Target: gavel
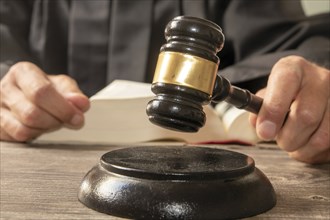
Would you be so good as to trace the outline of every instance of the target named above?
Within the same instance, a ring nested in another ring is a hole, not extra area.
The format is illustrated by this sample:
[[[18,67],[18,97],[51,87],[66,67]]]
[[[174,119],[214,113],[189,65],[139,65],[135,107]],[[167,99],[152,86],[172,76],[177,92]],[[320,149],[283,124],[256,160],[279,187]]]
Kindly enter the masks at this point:
[[[238,108],[243,109],[256,114],[259,112],[263,99],[256,96],[247,90],[234,86],[225,78],[217,74],[220,60],[216,54],[223,48],[225,39],[222,29],[216,24],[208,20],[189,16],[179,16],[170,21],[165,28],[165,35],[166,43],[161,47],[151,88],[152,92],[156,94],[155,98],[148,103],[146,110],[149,120],[156,125],[173,130],[185,132],[196,132],[205,125],[206,116],[203,110],[203,105],[224,101]]]

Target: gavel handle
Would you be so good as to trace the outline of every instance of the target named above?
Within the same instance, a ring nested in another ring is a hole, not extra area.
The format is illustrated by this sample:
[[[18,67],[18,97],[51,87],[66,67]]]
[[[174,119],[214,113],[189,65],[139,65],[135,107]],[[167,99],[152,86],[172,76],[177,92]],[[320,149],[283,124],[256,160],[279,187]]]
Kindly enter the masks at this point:
[[[259,111],[261,107],[263,100],[263,99],[253,94],[247,90],[243,89],[233,86],[231,86],[231,91],[225,101],[231,104],[240,109],[243,109],[253,113],[258,114]]]
[[[239,88],[235,86],[232,86],[229,81],[225,78],[220,76],[217,76],[214,89],[213,92],[212,101],[215,102],[226,101],[226,102],[231,104],[240,109],[243,109],[253,113],[258,114],[259,111],[262,105],[263,99],[253,94],[247,90]]]

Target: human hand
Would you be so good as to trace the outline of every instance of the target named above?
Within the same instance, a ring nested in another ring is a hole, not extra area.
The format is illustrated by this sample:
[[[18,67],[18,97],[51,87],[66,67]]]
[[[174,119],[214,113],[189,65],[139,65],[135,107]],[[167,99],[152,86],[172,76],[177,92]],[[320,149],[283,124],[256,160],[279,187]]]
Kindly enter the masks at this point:
[[[1,131],[0,136],[0,140],[7,141],[18,141],[22,142],[31,140],[46,132],[65,126],[73,129],[77,129],[83,126],[84,122],[84,117],[83,113],[87,111],[90,105],[89,100],[79,89],[76,82],[66,75],[48,75],[35,65],[28,62],[19,62],[11,67],[7,73],[0,82],[0,93],[1,97],[0,106],[0,125]]]
[[[314,64],[298,56],[289,56],[282,59],[275,64],[269,77],[268,83],[266,88],[258,92],[257,95],[262,96],[264,100],[258,115],[251,115],[250,120],[256,128],[257,133],[260,138],[266,140],[276,140],[279,147],[288,152],[291,157],[307,163],[324,163],[330,161],[329,113],[330,97],[329,91],[330,71]]]

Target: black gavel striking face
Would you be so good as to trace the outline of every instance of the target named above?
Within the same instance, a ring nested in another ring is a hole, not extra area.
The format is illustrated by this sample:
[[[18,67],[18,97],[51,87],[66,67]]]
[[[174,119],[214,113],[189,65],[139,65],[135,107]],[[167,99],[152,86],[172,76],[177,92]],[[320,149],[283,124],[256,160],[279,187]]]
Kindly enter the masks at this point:
[[[183,16],[175,18],[167,24],[165,31],[165,36],[167,43],[161,47],[151,89],[157,96],[147,104],[147,114],[151,122],[157,125],[173,130],[188,132],[197,132],[205,123],[206,117],[202,106],[208,104],[212,101],[218,102],[224,100],[234,105],[239,108],[243,108],[255,113],[259,110],[262,100],[254,96],[249,92],[230,85],[229,81],[224,78],[217,75],[219,60],[217,54],[222,48],[224,44],[224,36],[220,27],[213,22],[199,18]]]

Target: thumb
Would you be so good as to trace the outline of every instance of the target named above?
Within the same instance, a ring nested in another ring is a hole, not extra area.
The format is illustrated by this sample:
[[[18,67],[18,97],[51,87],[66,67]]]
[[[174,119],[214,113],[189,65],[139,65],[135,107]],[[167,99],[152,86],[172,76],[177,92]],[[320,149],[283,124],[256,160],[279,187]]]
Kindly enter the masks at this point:
[[[271,72],[268,80],[267,87],[264,94],[264,98],[262,106],[258,114],[256,126],[257,133],[260,138],[266,140],[272,140],[276,138],[277,134],[283,125],[287,114],[289,112],[292,101],[294,100],[300,89],[303,76],[303,71],[301,65],[297,65],[297,57],[289,57],[282,59],[275,64]]]

